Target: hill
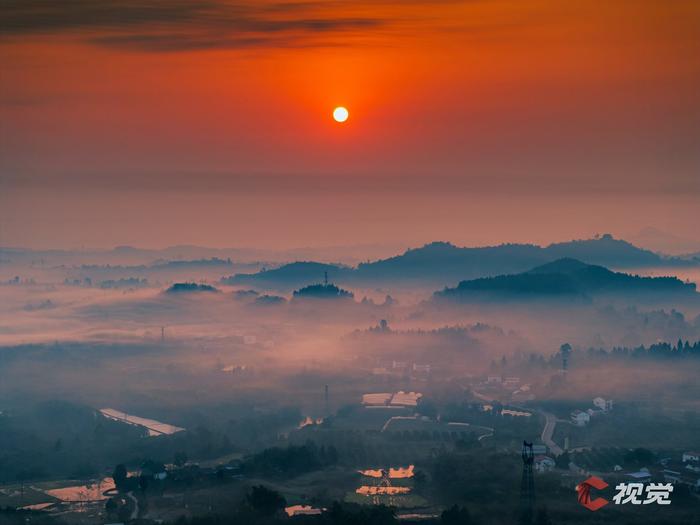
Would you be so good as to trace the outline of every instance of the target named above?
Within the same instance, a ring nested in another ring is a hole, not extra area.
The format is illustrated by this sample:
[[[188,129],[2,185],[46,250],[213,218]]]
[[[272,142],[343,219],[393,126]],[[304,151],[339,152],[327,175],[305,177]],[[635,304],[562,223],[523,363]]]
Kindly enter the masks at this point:
[[[545,247],[529,244],[507,244],[483,247],[459,247],[447,242],[434,242],[393,257],[360,264],[355,268],[314,262],[295,262],[276,269],[250,274],[238,274],[221,281],[226,284],[244,284],[276,287],[280,289],[293,289],[318,280],[327,271],[329,278],[336,282],[355,285],[373,285],[420,284],[432,286],[446,286],[463,280],[523,272],[538,265],[562,258],[573,258],[588,264],[600,265],[617,269],[653,267],[658,266],[692,266],[696,261],[662,256],[606,234],[597,238],[556,243]]]
[[[191,293],[204,292],[218,292],[218,290],[210,285],[185,282],[183,283],[176,283],[174,284],[166,290],[166,293],[171,294]]]
[[[308,261],[303,261],[287,264],[275,269],[265,270],[251,274],[241,273],[220,279],[222,284],[235,285],[245,284],[266,286],[281,289],[292,289],[313,282],[317,282],[325,276],[335,281],[342,280],[352,273],[352,269],[344,266]]]
[[[485,298],[515,298],[573,296],[590,297],[603,294],[680,294],[689,295],[695,293],[695,285],[685,283],[674,277],[643,277],[612,271],[602,266],[587,264],[573,258],[564,258],[534,268],[522,273],[462,281],[455,288],[447,288],[434,294],[434,298],[462,301],[478,300]]]
[[[299,290],[294,291],[293,296],[294,299],[353,299],[354,295],[353,293],[338,287],[333,284],[314,284],[305,287]]]

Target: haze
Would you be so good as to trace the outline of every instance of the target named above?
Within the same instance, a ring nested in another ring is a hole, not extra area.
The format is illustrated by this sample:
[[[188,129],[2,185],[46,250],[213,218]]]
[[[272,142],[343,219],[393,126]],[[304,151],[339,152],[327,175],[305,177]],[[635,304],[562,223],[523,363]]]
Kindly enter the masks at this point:
[[[69,9],[28,1],[6,1],[0,51],[4,72],[0,88],[1,244],[39,247],[190,244],[265,247],[399,242],[405,247],[441,238],[464,244],[490,244],[507,241],[547,242],[609,231],[629,238],[648,226],[690,241],[694,247],[700,240],[689,218],[700,198],[698,147],[700,52],[697,36],[700,18],[697,2],[683,0],[662,4],[649,0],[600,5],[592,2],[488,1],[411,3],[375,2],[274,3],[214,1],[198,7],[178,3],[159,10],[139,1],[102,3],[99,10],[84,1]],[[333,122],[329,114],[338,104],[349,107],[353,119],[344,127]]]
[[[0,0],[0,525],[481,525],[698,524],[700,502],[700,11],[698,0],[200,0]],[[347,122],[333,120],[334,108],[348,108]]]

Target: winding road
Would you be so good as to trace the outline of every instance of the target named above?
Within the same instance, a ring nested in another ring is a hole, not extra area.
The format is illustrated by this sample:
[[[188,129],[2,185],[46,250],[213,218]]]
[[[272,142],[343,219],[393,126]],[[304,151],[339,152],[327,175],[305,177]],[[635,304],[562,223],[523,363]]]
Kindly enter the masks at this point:
[[[131,514],[130,519],[131,520],[136,520],[138,517],[139,510],[139,506],[137,498],[134,496],[132,492],[129,492],[125,495],[131,499],[134,505],[134,508]]]
[[[547,412],[541,411],[540,413],[545,416],[546,421],[542,433],[541,438],[542,442],[546,445],[554,456],[559,456],[565,451],[552,440],[557,420],[553,414]]]

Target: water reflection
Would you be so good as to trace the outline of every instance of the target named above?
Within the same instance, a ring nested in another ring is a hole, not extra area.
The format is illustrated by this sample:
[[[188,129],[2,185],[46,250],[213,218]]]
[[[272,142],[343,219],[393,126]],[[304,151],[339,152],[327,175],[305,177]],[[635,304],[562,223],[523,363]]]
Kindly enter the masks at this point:
[[[411,487],[391,486],[370,486],[364,485],[356,489],[356,493],[363,495],[369,496],[380,495],[392,495],[407,494],[411,492]]]
[[[301,421],[297,427],[297,429],[301,429],[307,426],[315,425],[319,425],[323,423],[324,419],[325,418],[318,418],[314,419],[309,416],[305,416],[307,417]]]
[[[387,471],[384,469],[375,469],[361,470],[359,471],[362,475],[375,478],[381,478],[387,473],[388,473],[388,478],[395,479],[401,479],[410,478],[414,477],[414,465],[410,465],[407,467],[391,468]]]
[[[99,410],[102,415],[110,419],[145,428],[150,436],[167,435],[177,433],[186,429],[151,419],[134,416],[118,410],[109,408],[104,408]]]
[[[285,508],[285,513],[290,517],[301,515],[318,515],[322,513],[325,509],[317,508],[307,505],[293,505]]]
[[[64,502],[80,502],[99,501],[109,499],[103,493],[114,489],[115,486],[112,478],[105,478],[94,483],[88,483],[83,485],[71,486],[53,489],[48,489],[43,492]]]

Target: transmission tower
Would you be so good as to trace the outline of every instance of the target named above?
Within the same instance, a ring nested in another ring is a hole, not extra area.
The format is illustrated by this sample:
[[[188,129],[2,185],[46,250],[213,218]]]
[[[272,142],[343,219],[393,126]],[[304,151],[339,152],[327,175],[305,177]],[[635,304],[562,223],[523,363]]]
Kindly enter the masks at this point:
[[[567,343],[561,345],[560,350],[562,360],[562,371],[565,375],[567,373],[569,365],[569,361],[571,350],[571,346]]]
[[[521,512],[531,520],[534,512],[535,496],[533,468],[534,460],[533,444],[523,440],[522,452],[523,468],[521,484]]]
[[[372,500],[373,504],[378,505],[382,503],[381,498],[382,493],[387,495],[387,497],[389,506],[395,506],[395,500],[391,491],[392,484],[391,482],[389,469],[381,469],[381,478],[376,486],[380,488],[375,495]],[[381,490],[382,487],[385,490]]]

